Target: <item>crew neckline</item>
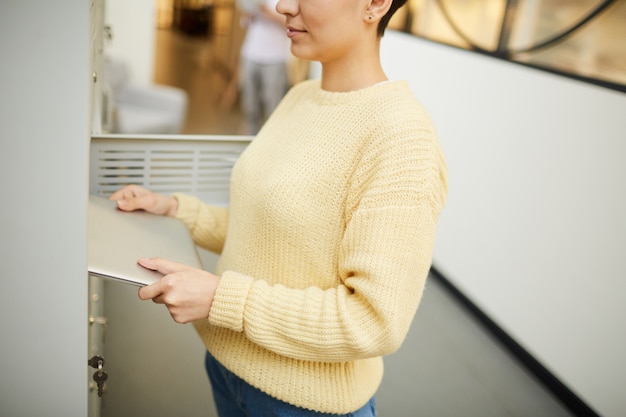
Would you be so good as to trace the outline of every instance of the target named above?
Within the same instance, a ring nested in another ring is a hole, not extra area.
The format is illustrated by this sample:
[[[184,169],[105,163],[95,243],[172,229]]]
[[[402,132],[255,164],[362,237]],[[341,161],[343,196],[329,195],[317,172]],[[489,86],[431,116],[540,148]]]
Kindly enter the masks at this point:
[[[315,99],[319,101],[335,104],[341,104],[369,94],[373,91],[383,88],[393,90],[402,90],[407,88],[408,84],[407,80],[385,80],[369,86],[356,90],[341,92],[331,91],[325,90],[321,88],[321,80],[317,79],[318,80],[312,80],[316,90],[314,96]]]

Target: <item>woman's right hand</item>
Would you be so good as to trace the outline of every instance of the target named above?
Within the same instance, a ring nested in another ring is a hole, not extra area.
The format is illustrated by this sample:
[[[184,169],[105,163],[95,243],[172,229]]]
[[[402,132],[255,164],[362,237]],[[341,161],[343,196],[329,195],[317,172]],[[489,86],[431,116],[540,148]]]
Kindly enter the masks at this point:
[[[178,202],[175,198],[155,193],[140,186],[136,185],[128,185],[112,194],[109,199],[117,202],[118,208],[124,211],[144,210],[150,213],[175,217],[178,207]]]

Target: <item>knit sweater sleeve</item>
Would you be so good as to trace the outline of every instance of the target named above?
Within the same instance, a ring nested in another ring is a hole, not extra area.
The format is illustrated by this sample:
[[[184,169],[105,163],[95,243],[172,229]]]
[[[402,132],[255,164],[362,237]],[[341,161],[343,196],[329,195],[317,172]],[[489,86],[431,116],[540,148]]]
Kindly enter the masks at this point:
[[[179,205],[176,218],[184,222],[187,227],[190,231],[194,241],[197,245],[215,253],[219,254],[222,250],[226,236],[228,220],[228,209],[223,207],[213,206],[205,203],[193,196],[177,193],[173,197],[178,200]]]
[[[431,208],[421,207],[395,209],[364,210],[356,215],[343,243],[344,257],[342,270],[345,280],[343,285],[324,290],[314,286],[304,289],[295,289],[280,285],[270,285],[265,281],[231,271],[223,273],[209,319],[211,324],[245,332],[247,338],[262,347],[280,355],[300,360],[319,362],[343,362],[386,355],[395,352],[404,340],[420,300],[429,269],[436,222]],[[358,223],[376,218],[376,223],[363,227]],[[412,232],[398,224],[405,219]],[[366,242],[361,239],[366,235],[373,240]],[[391,226],[384,226],[384,221],[392,221]],[[419,238],[421,245],[414,245]]]
[[[296,288],[281,284],[271,284],[265,280],[227,269],[222,275],[209,318],[210,324],[245,333],[246,337],[259,346],[286,357],[314,362],[343,362],[389,354],[399,348],[405,337],[420,300],[431,261],[437,221],[445,200],[446,190],[445,163],[430,124],[418,122],[410,126],[386,124],[380,128],[363,152],[349,182],[344,211],[345,223],[337,251],[336,268],[339,284],[328,288],[312,285],[305,288]],[[378,140],[378,136],[386,138],[392,136],[393,140]]]

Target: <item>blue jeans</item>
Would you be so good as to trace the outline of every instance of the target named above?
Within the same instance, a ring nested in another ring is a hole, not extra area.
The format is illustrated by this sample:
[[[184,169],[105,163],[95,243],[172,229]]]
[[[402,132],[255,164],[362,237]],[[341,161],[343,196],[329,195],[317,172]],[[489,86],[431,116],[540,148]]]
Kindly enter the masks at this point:
[[[205,360],[205,365],[211,384],[215,403],[218,413],[222,417],[343,417],[376,417],[374,397],[364,406],[355,412],[341,415],[324,413],[303,409],[273,398],[247,383],[224,367],[207,352]]]

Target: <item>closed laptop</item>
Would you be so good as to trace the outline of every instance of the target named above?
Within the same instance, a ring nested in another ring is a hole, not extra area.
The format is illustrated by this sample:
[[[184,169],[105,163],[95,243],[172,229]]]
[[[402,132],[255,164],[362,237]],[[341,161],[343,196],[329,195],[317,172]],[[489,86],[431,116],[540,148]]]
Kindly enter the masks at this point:
[[[89,201],[88,224],[88,271],[90,275],[120,281],[139,286],[149,285],[161,278],[162,274],[144,268],[137,263],[138,258],[160,257],[201,269],[202,265],[195,246],[188,230],[182,222],[174,218],[151,214],[143,211],[125,212],[118,209],[116,202],[91,194]]]

